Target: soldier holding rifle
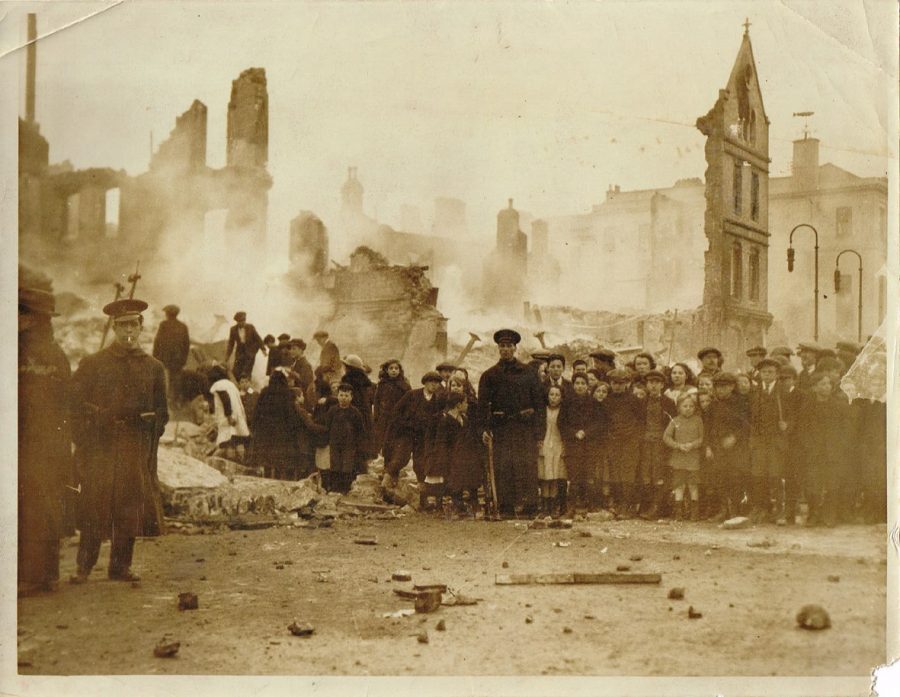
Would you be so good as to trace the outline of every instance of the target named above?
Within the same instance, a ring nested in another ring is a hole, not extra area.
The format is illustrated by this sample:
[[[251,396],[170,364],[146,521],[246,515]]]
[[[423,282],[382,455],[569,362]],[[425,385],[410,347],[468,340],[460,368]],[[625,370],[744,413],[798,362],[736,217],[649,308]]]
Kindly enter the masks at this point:
[[[545,393],[536,373],[515,358],[516,347],[522,337],[511,329],[502,329],[493,334],[501,357],[497,363],[482,374],[479,385],[479,414],[484,443],[492,447],[496,484],[496,494],[501,515],[514,516],[517,508],[525,515],[533,515],[537,510],[538,496],[537,460],[539,443],[543,440],[546,423]]]
[[[79,547],[77,555],[77,574],[70,579],[74,583],[84,583],[97,561],[102,539],[112,539],[108,575],[111,580],[138,581],[131,568],[135,537],[161,535],[163,520],[156,466],[157,445],[168,418],[164,366],[138,345],[147,303],[136,299],[122,299],[104,306],[104,313],[112,318],[115,341],[108,347],[82,360],[72,380],[74,436],[81,491],[78,509]]]

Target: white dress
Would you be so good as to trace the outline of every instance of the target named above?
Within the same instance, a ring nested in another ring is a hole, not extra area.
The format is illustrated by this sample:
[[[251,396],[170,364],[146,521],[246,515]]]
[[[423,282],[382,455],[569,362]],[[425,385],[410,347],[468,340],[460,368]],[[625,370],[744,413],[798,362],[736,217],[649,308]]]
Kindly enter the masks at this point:
[[[538,461],[538,477],[542,480],[567,479],[567,473],[564,458],[564,447],[558,425],[559,407],[554,408],[548,407],[546,411],[546,429],[541,456]]]
[[[245,412],[239,391],[236,385],[228,379],[220,379],[209,388],[214,398],[214,415],[217,427],[217,436],[216,441],[217,445],[222,445],[235,436],[246,437],[250,435]],[[217,392],[224,392],[228,395],[235,424],[231,425],[225,413],[223,404]]]

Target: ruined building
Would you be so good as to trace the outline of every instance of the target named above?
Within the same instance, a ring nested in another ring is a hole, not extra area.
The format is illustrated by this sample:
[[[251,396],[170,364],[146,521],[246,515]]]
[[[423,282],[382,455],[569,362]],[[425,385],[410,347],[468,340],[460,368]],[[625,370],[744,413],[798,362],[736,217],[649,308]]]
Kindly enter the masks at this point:
[[[708,245],[704,259],[705,267],[702,312],[702,329],[703,343],[719,346],[727,355],[742,355],[749,346],[765,344],[766,333],[773,319],[768,310],[768,286],[769,238],[768,223],[769,121],[765,113],[749,35],[745,28],[742,42],[728,82],[710,111],[697,120],[697,127],[707,138],[705,150],[707,164],[705,191],[706,204],[704,230]]]
[[[559,261],[550,250],[549,245],[548,223],[542,219],[537,219],[532,222],[531,248],[527,262],[529,298],[529,302],[548,303],[556,303],[558,298],[561,270]]]
[[[508,199],[508,207],[499,211],[497,217],[496,245],[485,261],[483,271],[482,292],[485,304],[518,317],[520,316],[526,295],[526,285],[528,265],[528,242],[527,235],[519,229],[520,219],[519,212],[513,208],[513,199]]]
[[[259,67],[246,70],[233,82],[228,112],[227,165],[215,170],[206,165],[207,107],[197,99],[176,121],[171,134],[152,155],[148,171],[135,177],[109,168],[74,169],[69,163],[49,165],[49,145],[35,120],[36,16],[29,15],[29,41],[27,57],[26,118],[19,121],[19,218],[20,258],[41,263],[77,259],[85,265],[78,270],[88,280],[109,279],[111,262],[137,258],[152,265],[164,246],[170,256],[184,249],[204,232],[206,214],[215,210],[225,211],[225,233],[236,243],[254,240],[247,248],[261,249],[267,225],[268,191],[273,183],[266,169],[268,150],[268,102],[265,71]],[[118,222],[109,222],[108,194],[118,189]]]
[[[290,222],[289,245],[289,259],[291,267],[293,273],[301,278],[320,276],[327,271],[329,259],[329,246],[327,230],[320,218],[310,211],[302,211]]]

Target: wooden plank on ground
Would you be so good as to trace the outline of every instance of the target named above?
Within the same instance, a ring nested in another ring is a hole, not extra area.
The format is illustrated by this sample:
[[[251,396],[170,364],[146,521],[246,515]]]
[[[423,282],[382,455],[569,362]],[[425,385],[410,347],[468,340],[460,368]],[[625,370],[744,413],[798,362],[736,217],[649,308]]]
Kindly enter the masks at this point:
[[[661,582],[661,575],[657,573],[640,573],[605,572],[601,573],[565,573],[543,574],[497,574],[495,578],[495,585],[565,584],[657,584]]]

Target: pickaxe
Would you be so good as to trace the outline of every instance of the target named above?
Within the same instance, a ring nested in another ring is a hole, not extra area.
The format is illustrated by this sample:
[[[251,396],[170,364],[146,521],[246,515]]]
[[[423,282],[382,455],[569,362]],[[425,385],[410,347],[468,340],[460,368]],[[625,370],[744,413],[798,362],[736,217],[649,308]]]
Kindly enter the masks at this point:
[[[542,348],[545,350],[547,349],[544,338],[546,332],[542,330],[538,332],[533,335],[540,343]]]
[[[102,335],[100,347],[102,349],[105,345],[105,343],[112,325],[113,318],[109,315]],[[114,302],[120,300],[125,289],[125,288],[120,282],[115,282],[115,288],[116,292]]]
[[[482,341],[478,335],[472,332],[469,332],[470,338],[468,342],[459,355],[455,361],[455,365],[460,366],[465,358],[469,353],[473,347],[476,342],[480,342]]]

